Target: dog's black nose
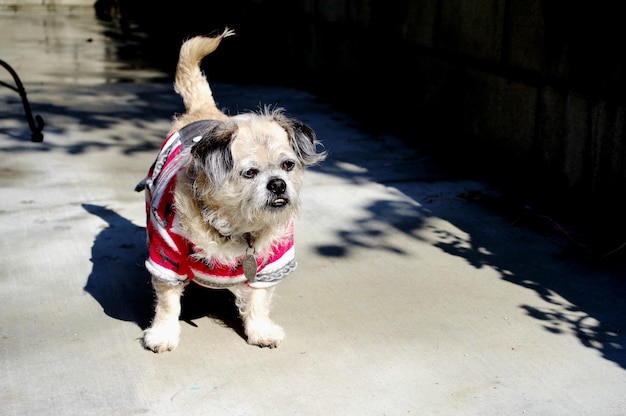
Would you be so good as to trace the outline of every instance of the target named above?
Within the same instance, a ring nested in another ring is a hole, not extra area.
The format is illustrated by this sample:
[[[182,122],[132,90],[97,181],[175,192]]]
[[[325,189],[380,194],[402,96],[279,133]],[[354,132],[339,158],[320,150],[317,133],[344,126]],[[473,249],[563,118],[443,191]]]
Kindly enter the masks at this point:
[[[278,178],[274,178],[269,181],[267,185],[267,189],[276,195],[284,193],[286,189],[286,184],[284,180]]]

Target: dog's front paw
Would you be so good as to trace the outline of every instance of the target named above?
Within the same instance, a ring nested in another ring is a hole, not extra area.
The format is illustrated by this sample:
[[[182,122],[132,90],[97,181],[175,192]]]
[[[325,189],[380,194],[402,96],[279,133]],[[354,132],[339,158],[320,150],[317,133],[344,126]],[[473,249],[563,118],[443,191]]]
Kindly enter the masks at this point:
[[[151,350],[156,353],[160,353],[174,349],[178,346],[180,331],[180,325],[178,321],[171,322],[161,323],[145,330],[143,336],[143,344],[145,348]]]
[[[260,322],[247,323],[246,328],[247,342],[252,345],[256,345],[263,347],[276,348],[284,338],[285,334],[283,328],[270,321],[258,321]]]

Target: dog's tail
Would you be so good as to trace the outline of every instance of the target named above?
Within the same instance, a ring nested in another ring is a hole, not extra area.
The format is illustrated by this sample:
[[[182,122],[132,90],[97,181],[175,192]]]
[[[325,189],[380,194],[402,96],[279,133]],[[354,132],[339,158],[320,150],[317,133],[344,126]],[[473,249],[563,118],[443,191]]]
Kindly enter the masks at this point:
[[[217,109],[210,86],[201,69],[200,64],[204,57],[216,50],[222,40],[236,33],[232,30],[226,27],[221,34],[212,37],[198,36],[191,38],[184,42],[181,47],[177,67],[174,87],[176,92],[182,97],[186,110],[187,115],[191,118],[204,119],[222,119],[227,117],[222,112]]]

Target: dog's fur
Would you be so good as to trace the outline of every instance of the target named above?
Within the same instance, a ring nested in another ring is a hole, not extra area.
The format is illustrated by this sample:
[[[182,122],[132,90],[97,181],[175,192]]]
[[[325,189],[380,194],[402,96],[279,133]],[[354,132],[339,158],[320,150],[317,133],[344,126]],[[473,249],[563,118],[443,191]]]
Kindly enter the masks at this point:
[[[216,120],[215,127],[192,148],[190,161],[177,177],[174,204],[185,237],[198,248],[198,252],[207,259],[218,259],[221,263],[234,265],[240,262],[253,239],[256,256],[270,256],[272,246],[286,235],[288,225],[299,211],[299,194],[305,168],[323,160],[326,154],[317,150],[318,142],[313,131],[302,123],[285,115],[281,109],[266,108],[229,117],[217,108],[209,85],[200,67],[203,58],[215,50],[223,39],[234,33],[227,29],[215,37],[194,37],[184,42],[181,48],[175,79],[175,90],[183,97],[186,113],[174,117],[170,134],[193,122],[201,120]],[[272,321],[269,316],[271,298],[275,285],[268,288],[255,288],[243,283],[229,288],[234,294],[248,343],[264,347],[276,348],[284,337],[283,329]],[[153,276],[152,280],[156,295],[155,313],[151,326],[144,331],[143,342],[147,349],[157,352],[172,350],[179,344],[181,299],[186,283],[173,285]],[[279,194],[271,189],[270,182],[277,181],[282,185]]]

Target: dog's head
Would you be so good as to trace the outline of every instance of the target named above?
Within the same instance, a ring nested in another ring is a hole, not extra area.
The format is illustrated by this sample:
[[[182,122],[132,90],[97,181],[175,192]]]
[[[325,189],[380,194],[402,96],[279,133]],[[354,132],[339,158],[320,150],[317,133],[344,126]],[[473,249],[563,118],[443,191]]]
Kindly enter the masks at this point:
[[[305,124],[284,115],[280,109],[266,109],[262,112],[241,114],[224,121],[216,121],[210,129],[204,133],[191,149],[191,159],[186,171],[187,179],[200,203],[204,220],[226,235],[235,233],[252,232],[269,227],[284,226],[299,210],[300,203],[299,194],[305,168],[325,159],[325,152],[319,152],[315,133]]]

